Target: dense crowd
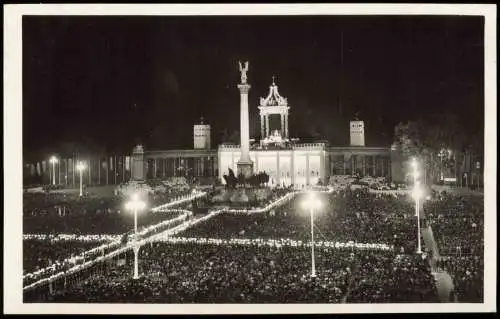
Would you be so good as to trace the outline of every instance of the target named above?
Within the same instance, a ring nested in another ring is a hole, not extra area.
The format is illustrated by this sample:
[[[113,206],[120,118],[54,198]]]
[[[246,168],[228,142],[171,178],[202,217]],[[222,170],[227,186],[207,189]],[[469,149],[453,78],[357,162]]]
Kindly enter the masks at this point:
[[[127,237],[133,233],[134,223],[134,214],[124,208],[124,199],[117,197],[111,197],[105,198],[93,196],[85,196],[81,198],[77,194],[31,193],[24,193],[23,198],[23,234],[47,235],[74,234],[72,235],[108,234],[123,235]],[[64,260],[73,256],[77,256],[90,249],[98,246],[105,241],[93,240],[89,241],[73,240],[57,242],[33,238],[29,240],[23,240],[23,269],[26,274],[54,265],[54,273],[59,269],[71,267],[72,263],[64,262]],[[162,194],[153,194],[146,200],[148,204],[145,210],[139,213],[137,221],[139,232],[149,227],[175,218],[183,213],[179,211],[172,211],[152,212],[149,207],[179,198],[181,194],[168,193]],[[36,280],[37,276],[26,278],[25,283],[30,283]],[[175,208],[185,208],[189,203],[178,205]],[[180,221],[170,226],[177,225]]]
[[[483,197],[448,194],[444,194],[439,196],[434,200],[427,202],[424,208],[431,223],[435,238],[438,244],[441,255],[479,255],[483,253],[484,241],[484,204]]]
[[[458,300],[464,302],[483,302],[484,274],[484,198],[479,196],[450,194],[442,193],[433,200],[426,203],[427,215],[430,219],[434,236],[438,245],[441,258],[438,262],[437,266],[448,272],[453,279],[454,289],[453,293],[457,296]]]
[[[131,280],[132,262],[132,254],[128,255],[125,265],[114,265],[65,289],[58,289],[48,301],[59,302],[124,302],[205,303],[340,303],[347,297],[353,302],[382,302],[402,300],[417,302],[435,302],[435,292],[429,272],[423,263],[411,257],[399,257],[392,252],[322,249],[317,251],[316,258],[317,277],[310,277],[310,250],[296,247],[284,247],[228,245],[212,245],[155,243],[144,247],[140,254],[140,267],[141,279],[137,281]],[[373,296],[379,295],[384,297],[372,299],[363,297],[362,287],[370,284],[373,290],[369,293]],[[419,288],[411,293],[406,291],[408,283],[412,283]],[[378,278],[368,283],[365,276],[373,277],[376,274]],[[381,268],[380,273],[376,273],[377,266]]]
[[[323,206],[314,210],[315,240],[321,241],[389,244],[395,248],[386,251],[352,248],[316,247],[316,263],[317,277],[311,278],[311,251],[307,247],[229,244],[185,242],[161,242],[146,244],[140,251],[140,280],[132,280],[133,254],[129,251],[126,258],[105,262],[68,279],[70,285],[55,285],[47,299],[40,300],[40,294],[32,294],[30,301],[76,302],[206,303],[340,303],[437,302],[436,289],[424,243],[424,254],[415,254],[417,243],[417,221],[413,199],[407,195],[372,193],[366,189],[338,189],[332,194],[317,194]],[[431,225],[441,253],[454,251],[454,255],[438,260],[437,267],[447,270],[454,279],[455,293],[460,301],[478,302],[482,300],[483,278],[483,208],[481,199],[442,194],[424,203],[425,219]],[[311,237],[310,211],[301,205],[306,195],[298,195],[290,201],[265,213],[250,214],[230,212],[221,213],[178,234],[176,238],[269,239],[289,238],[309,242]],[[124,216],[123,212],[97,213],[98,205],[89,213],[89,202],[80,207],[88,212],[61,214],[57,208],[51,214],[33,216],[58,219],[74,215],[82,217],[77,223],[102,223],[106,215]],[[272,199],[277,199],[289,191],[284,189],[273,191]],[[130,214],[126,214],[131,222],[134,217]],[[116,230],[121,226],[108,226]],[[134,224],[128,224],[126,232]],[[107,227],[100,224],[93,227]]]
[[[454,283],[454,289],[452,293],[456,295],[459,301],[464,302],[483,302],[484,272],[484,262],[482,256],[466,256],[458,257],[452,256],[454,257],[446,257],[442,258],[438,261],[437,266],[447,271],[452,276]]]
[[[314,214],[316,240],[337,241],[344,242],[353,241],[363,243],[382,243],[396,246],[399,252],[409,253],[415,251],[417,240],[417,222],[412,204],[406,197],[390,195],[373,194],[364,190],[351,191],[347,190],[328,195],[319,195],[324,208],[317,210]],[[192,228],[180,235],[184,237],[225,238],[239,237],[250,238],[291,238],[303,240],[310,240],[310,228],[309,211],[303,209],[300,204],[304,199],[304,195],[298,195],[295,199],[276,209],[264,214],[241,214],[225,213],[215,217],[200,225]]]
[[[125,210],[125,201],[117,198],[96,198],[92,197],[80,198],[76,196],[62,195],[29,194],[24,196],[23,233],[27,234],[52,233],[97,234],[120,234],[128,232],[134,227],[134,213]],[[174,218],[177,214],[169,212],[158,212],[152,213],[149,208],[156,203],[163,203],[172,198],[165,196],[156,195],[147,201],[148,207],[139,213],[137,222],[139,229],[155,224],[167,219]],[[186,207],[181,205],[175,208]]]
[[[48,240],[23,240],[23,273],[29,273],[52,265],[58,261],[64,260],[64,259],[77,256],[90,249],[98,246],[104,242],[96,241],[89,242],[81,241],[63,241],[55,242]]]
[[[359,258],[356,270],[352,280],[352,284],[348,295],[346,299],[347,303],[374,303],[419,302],[438,302],[435,282],[431,272],[430,266],[426,259],[426,254],[421,256],[419,255],[367,254],[363,258]]]

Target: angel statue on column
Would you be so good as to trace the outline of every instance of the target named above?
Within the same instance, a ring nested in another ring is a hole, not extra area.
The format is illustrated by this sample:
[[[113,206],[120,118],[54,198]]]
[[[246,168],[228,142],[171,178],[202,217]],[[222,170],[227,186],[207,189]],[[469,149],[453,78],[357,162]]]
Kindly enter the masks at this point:
[[[242,64],[239,60],[239,69],[241,73],[241,82],[242,84],[246,84],[247,82],[247,76],[246,72],[248,71],[248,67],[249,63],[247,60],[245,63],[245,67],[243,68]]]

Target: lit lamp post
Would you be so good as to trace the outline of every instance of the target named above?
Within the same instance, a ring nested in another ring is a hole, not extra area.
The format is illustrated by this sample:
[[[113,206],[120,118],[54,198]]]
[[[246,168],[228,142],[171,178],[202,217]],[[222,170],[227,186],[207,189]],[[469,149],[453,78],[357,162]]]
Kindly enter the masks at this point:
[[[55,172],[55,164],[58,163],[58,159],[54,156],[52,156],[49,161],[52,165],[53,177],[53,185],[56,185]]]
[[[411,165],[412,163],[413,173],[412,171],[413,179],[414,190],[418,182],[418,179],[420,175],[420,173],[418,169],[418,163],[416,159],[414,158],[413,157]],[[416,208],[415,215],[416,217],[417,215],[417,210]]]
[[[421,249],[420,226],[420,198],[421,198],[423,194],[418,177],[419,176],[418,165],[416,158],[412,160],[413,171],[414,181],[413,196],[415,200],[415,214],[417,218],[417,236],[418,242],[417,253],[420,254],[422,253]]]
[[[80,176],[80,197],[83,196],[83,183],[82,185],[83,178],[82,174],[84,169],[86,168],[86,166],[84,162],[79,161],[76,168],[79,172]]]
[[[321,208],[322,202],[316,197],[315,193],[311,192],[310,194],[309,192],[308,198],[302,202],[302,207],[307,210],[308,209],[310,210],[311,226],[311,277],[316,277],[315,261],[314,244],[315,246],[314,239],[314,210],[317,209]]]
[[[138,243],[137,224],[137,214],[139,210],[143,210],[144,209],[146,204],[142,201],[140,200],[138,195],[133,193],[132,198],[129,202],[126,203],[125,208],[128,210],[132,210],[134,213],[134,248],[134,279],[138,279],[138,257],[139,247]]]

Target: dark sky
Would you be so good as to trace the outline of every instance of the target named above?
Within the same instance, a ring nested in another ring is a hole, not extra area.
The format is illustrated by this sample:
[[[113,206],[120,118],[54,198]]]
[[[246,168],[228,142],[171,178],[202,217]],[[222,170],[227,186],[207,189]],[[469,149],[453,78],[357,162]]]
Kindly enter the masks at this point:
[[[64,143],[75,143],[82,148],[97,145],[108,150],[129,150],[138,141],[145,143],[146,148],[192,148],[192,126],[202,115],[212,127],[212,145],[217,145],[225,128],[229,134],[239,128],[238,60],[250,60],[248,80],[252,87],[249,97],[252,137],[259,133],[258,110],[259,97],[267,95],[272,75],[276,76],[280,93],[287,98],[291,107],[290,134],[297,137],[322,136],[329,138],[333,145],[347,145],[348,120],[353,119],[356,113],[367,123],[367,144],[382,145],[390,143],[395,123],[417,118],[453,113],[459,116],[464,129],[476,130],[482,128],[484,115],[483,78],[484,70],[483,17],[376,17],[319,16],[279,17],[161,17],[23,16],[23,141],[25,151],[60,150]]]

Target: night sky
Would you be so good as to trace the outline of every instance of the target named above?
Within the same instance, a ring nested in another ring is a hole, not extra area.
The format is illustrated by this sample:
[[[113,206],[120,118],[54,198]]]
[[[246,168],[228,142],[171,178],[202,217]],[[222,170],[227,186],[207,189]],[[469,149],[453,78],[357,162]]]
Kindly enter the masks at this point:
[[[348,121],[357,116],[366,122],[366,140],[368,145],[386,146],[391,142],[395,124],[402,121],[453,113],[458,115],[464,130],[482,130],[484,118],[483,76],[484,72],[483,17],[427,17],[417,16],[381,17],[314,16],[230,17],[161,17],[23,16],[23,144],[25,153],[53,151],[61,152],[65,145],[73,143],[79,147],[129,153],[136,142],[144,143],[147,149],[192,148],[192,127],[202,115],[212,127],[212,148],[220,142],[225,129],[228,135],[239,129],[239,92],[236,86],[239,81],[238,60],[250,60],[248,80],[252,87],[249,96],[251,138],[259,134],[258,108],[259,97],[266,97],[274,75],[282,97],[287,97],[290,107],[290,134],[294,137],[328,138],[333,146],[348,145]]]

